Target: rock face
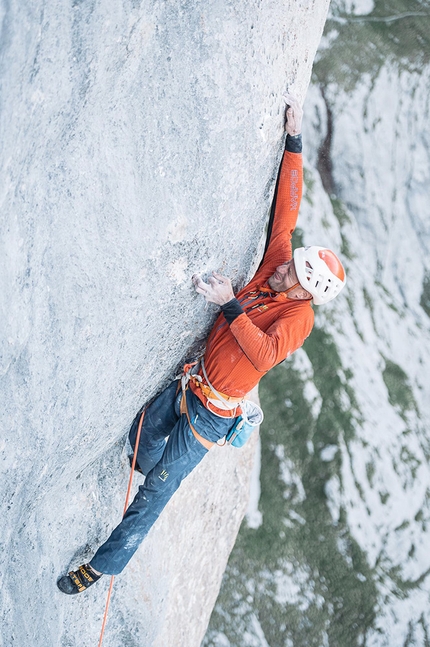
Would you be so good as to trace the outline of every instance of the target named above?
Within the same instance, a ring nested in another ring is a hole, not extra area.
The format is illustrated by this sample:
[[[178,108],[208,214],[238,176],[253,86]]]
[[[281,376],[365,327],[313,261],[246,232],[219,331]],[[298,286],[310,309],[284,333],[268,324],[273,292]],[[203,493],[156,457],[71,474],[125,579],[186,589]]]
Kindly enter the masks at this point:
[[[316,326],[303,348],[261,382],[260,396],[267,415],[261,432],[262,454],[260,511],[262,522],[258,528],[243,527],[230,560],[219,600],[204,643],[205,647],[349,646],[400,647],[429,644],[430,628],[429,600],[430,440],[430,230],[430,136],[429,117],[430,49],[428,3],[380,2],[332,2],[323,42],[315,62],[313,80],[305,102],[304,145],[306,190],[301,209],[297,243],[329,245],[340,252],[347,268],[348,285],[339,298],[325,308],[316,308]]]
[[[283,119],[282,92],[287,88],[304,98],[329,2],[149,2],[24,2],[3,4],[1,50],[2,232],[1,313],[2,467],[1,635],[3,645],[91,646],[98,640],[108,582],[102,582],[78,599],[63,597],[54,586],[58,574],[90,557],[120,519],[129,472],[124,437],[137,409],[170,379],[194,342],[205,337],[215,315],[191,289],[190,275],[217,269],[232,277],[236,286],[243,284],[255,263],[281,154]],[[127,570],[116,581],[104,645],[193,647],[202,640],[224,568],[246,506],[253,444],[242,450],[215,448],[177,492]]]

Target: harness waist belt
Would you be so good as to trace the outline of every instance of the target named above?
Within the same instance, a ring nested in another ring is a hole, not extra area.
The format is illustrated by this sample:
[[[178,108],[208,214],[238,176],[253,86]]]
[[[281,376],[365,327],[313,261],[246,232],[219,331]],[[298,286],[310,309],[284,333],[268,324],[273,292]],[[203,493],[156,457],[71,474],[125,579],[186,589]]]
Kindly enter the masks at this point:
[[[211,388],[202,382],[197,379],[195,375],[190,375],[190,378],[197,387],[200,388],[204,396],[209,400],[215,400],[219,402],[218,394],[214,392]],[[231,396],[218,392],[222,397],[225,400],[233,405],[232,408],[242,402],[244,398],[242,397],[235,397]]]

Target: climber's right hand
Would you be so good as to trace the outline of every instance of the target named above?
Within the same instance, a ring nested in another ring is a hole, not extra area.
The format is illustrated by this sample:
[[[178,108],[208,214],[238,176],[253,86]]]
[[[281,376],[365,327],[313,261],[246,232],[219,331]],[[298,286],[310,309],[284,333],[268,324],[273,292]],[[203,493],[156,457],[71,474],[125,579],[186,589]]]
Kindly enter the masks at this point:
[[[301,134],[302,126],[303,110],[301,105],[297,98],[294,95],[286,93],[288,94],[283,95],[285,101],[287,105],[285,115],[285,129],[287,133],[291,136],[295,136]]]

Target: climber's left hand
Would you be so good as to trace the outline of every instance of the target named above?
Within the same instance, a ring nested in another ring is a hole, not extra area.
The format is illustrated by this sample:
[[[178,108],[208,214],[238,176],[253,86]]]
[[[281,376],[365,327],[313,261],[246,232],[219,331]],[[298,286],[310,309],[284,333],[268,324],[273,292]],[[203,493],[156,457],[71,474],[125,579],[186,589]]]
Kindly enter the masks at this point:
[[[211,302],[220,305],[224,305],[233,299],[235,295],[233,291],[231,282],[229,278],[225,277],[218,273],[213,272],[206,284],[199,275],[194,275],[192,278],[196,291],[204,296],[207,302]]]

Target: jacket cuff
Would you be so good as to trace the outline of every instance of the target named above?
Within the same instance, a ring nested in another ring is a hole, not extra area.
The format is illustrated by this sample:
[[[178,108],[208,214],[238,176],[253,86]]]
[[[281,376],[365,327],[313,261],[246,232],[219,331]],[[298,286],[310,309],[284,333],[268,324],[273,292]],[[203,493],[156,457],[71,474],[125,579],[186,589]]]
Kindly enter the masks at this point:
[[[285,146],[285,150],[289,152],[296,153],[301,153],[302,151],[302,135],[300,134],[293,136],[287,134]]]
[[[220,307],[229,325],[239,316],[244,313],[244,311],[238,300],[235,297],[225,304]]]

